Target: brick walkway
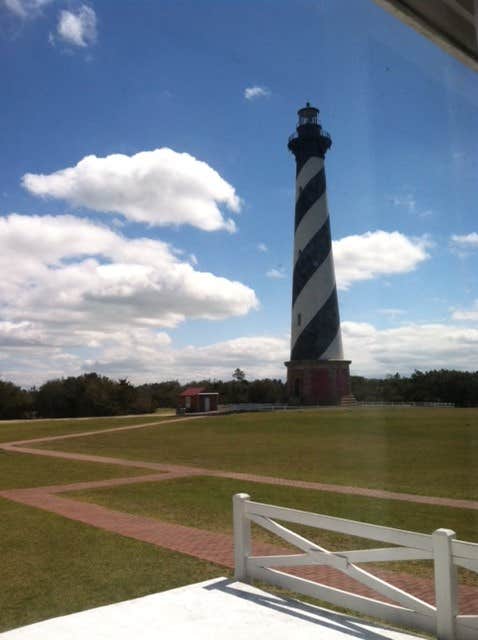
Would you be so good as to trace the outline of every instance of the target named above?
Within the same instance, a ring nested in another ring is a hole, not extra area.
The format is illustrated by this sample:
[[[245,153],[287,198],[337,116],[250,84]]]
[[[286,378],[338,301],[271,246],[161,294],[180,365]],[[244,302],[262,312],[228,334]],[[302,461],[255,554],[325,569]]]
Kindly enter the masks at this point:
[[[111,432],[122,432],[120,431],[139,429],[149,427],[154,427],[175,422],[180,422],[194,420],[200,418],[195,416],[179,418],[175,417],[167,420],[159,420],[156,422],[152,422],[130,425],[126,425],[118,427],[108,428],[53,436],[46,436],[18,441],[13,441],[6,443],[1,443],[0,448],[9,448],[13,446],[53,441],[58,440],[64,440],[81,437],[90,436]]]
[[[67,460],[75,460],[83,462],[95,462],[126,467],[136,467],[140,469],[151,469],[159,472],[166,471],[223,478],[268,484],[272,484],[316,491],[322,491],[389,500],[396,500],[449,507],[456,509],[465,509],[478,510],[478,500],[463,500],[456,498],[442,498],[434,496],[425,496],[409,493],[401,493],[397,491],[387,491],[380,489],[370,489],[366,487],[351,487],[339,484],[330,484],[322,482],[312,482],[305,480],[293,480],[289,478],[279,478],[272,476],[265,476],[254,473],[245,473],[179,465],[168,464],[160,462],[149,462],[145,460],[128,460],[124,458],[118,458],[81,453],[74,453],[66,451],[57,451],[53,449],[39,449],[24,446],[22,441],[0,444],[0,449],[11,451]],[[104,432],[91,432],[76,434],[70,434],[64,437],[54,436],[46,438],[38,438],[34,440],[24,440],[25,444],[45,442],[52,440],[60,440],[88,435],[89,436]],[[117,429],[109,429],[106,431],[124,431],[128,427],[121,427]],[[138,429],[142,427],[152,425],[136,425],[131,429]]]
[[[135,477],[121,478],[44,487],[0,491],[0,497],[41,509],[108,531],[149,543],[230,568],[234,567],[232,537],[227,534],[213,532],[120,512],[93,504],[81,502],[59,494],[68,491],[125,485],[144,482],[154,482],[191,476],[204,475],[299,487],[308,489],[426,503],[474,509],[478,509],[478,502],[420,496],[352,487],[291,480],[251,474],[218,471],[192,467],[122,459],[33,448],[24,445],[55,440],[152,426],[147,424],[74,434],[60,437],[54,436],[1,444],[0,448],[5,450],[66,459],[151,469],[157,473]],[[295,574],[345,590],[350,590],[358,594],[383,600],[384,598],[336,570],[326,567],[309,567],[291,570]],[[373,573],[383,579],[427,602],[434,604],[434,588],[431,580],[403,573],[374,569]],[[459,592],[460,612],[465,613],[475,613],[478,609],[478,588],[460,585]],[[254,543],[254,554],[269,555],[280,553],[290,553],[290,550],[269,544]],[[173,421],[167,420],[156,424],[160,425]]]

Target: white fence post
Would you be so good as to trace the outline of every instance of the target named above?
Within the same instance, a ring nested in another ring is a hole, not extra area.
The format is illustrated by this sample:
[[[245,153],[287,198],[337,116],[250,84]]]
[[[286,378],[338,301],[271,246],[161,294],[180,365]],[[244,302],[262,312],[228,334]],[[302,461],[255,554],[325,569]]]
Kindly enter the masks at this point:
[[[453,559],[451,543],[456,535],[454,531],[448,529],[440,528],[435,531],[432,535],[436,605],[437,612],[436,631],[438,640],[455,640],[455,627],[457,611],[457,585],[456,568],[454,564]]]
[[[246,517],[245,510],[245,502],[250,499],[250,495],[243,493],[233,495],[233,522],[234,544],[234,565],[235,569],[234,574],[235,579],[245,582],[247,581],[247,566],[246,562],[251,550],[251,521]]]

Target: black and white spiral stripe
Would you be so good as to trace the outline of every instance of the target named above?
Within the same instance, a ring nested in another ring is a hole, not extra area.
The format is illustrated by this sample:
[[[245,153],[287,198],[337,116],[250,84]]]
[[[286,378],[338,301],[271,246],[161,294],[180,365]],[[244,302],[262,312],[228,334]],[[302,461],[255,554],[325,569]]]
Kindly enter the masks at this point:
[[[323,158],[311,156],[303,163],[297,165],[294,252],[291,353],[291,360],[343,359],[343,353],[332,250],[330,226],[326,194],[326,183]]]

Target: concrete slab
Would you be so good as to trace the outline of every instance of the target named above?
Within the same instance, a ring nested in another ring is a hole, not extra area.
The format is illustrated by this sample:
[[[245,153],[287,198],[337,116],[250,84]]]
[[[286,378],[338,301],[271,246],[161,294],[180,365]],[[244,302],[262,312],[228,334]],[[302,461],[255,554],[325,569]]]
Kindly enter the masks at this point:
[[[118,603],[44,621],[0,634],[0,640],[83,640],[87,638],[94,640],[157,640],[163,638],[206,640],[257,640],[269,637],[275,640],[290,640],[295,637],[304,640],[349,640],[353,638],[363,640],[417,640],[417,636],[402,633],[310,605],[278,597],[248,585],[223,578],[208,581],[128,601]]]

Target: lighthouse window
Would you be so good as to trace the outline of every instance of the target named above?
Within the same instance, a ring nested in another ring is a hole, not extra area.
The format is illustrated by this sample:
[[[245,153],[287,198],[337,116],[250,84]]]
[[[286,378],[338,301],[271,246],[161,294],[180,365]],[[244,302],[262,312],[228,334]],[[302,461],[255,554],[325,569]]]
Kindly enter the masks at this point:
[[[298,313],[297,318],[297,325],[300,326],[301,326],[301,313]]]

